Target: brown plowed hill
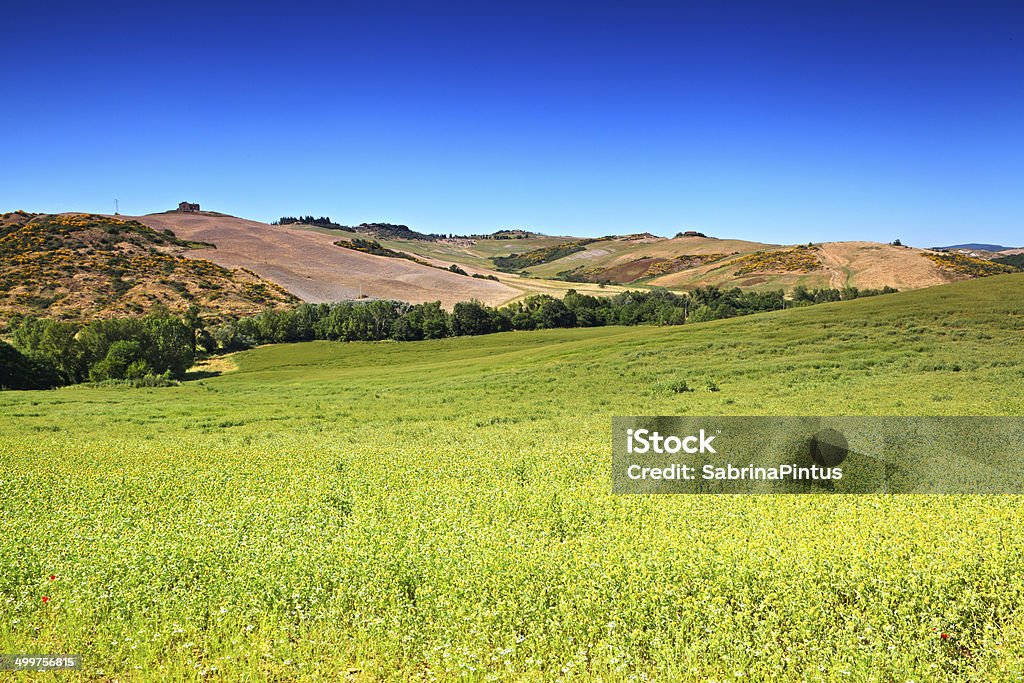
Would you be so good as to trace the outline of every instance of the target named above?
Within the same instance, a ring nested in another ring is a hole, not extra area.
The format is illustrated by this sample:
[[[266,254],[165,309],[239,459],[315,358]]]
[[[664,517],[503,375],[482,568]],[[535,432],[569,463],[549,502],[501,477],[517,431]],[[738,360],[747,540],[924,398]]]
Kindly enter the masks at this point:
[[[281,286],[305,301],[326,302],[353,299],[363,296],[412,302],[441,301],[444,306],[451,307],[454,303],[474,298],[489,304],[499,304],[520,296],[520,291],[499,282],[469,277],[423,265],[404,259],[376,256],[333,245],[339,237],[324,232],[268,224],[229,216],[170,212],[134,217],[139,221],[158,230],[169,229],[180,239],[208,242],[216,245],[216,249],[191,250],[187,255],[212,261],[227,267],[244,267]]]
[[[468,240],[466,245],[410,240],[381,240],[383,246],[415,256],[438,267],[341,248],[332,243],[348,234],[302,226],[276,226],[218,214],[170,212],[139,217],[139,221],[158,229],[169,229],[182,239],[214,243],[218,248],[192,251],[190,255],[230,267],[244,267],[280,285],[304,300],[317,302],[353,299],[360,295],[416,302],[439,300],[447,307],[472,297],[496,306],[535,292],[560,294],[569,287],[608,295],[618,285],[689,289],[706,285],[791,291],[795,286],[873,289],[889,286],[904,290],[932,286],[983,274],[943,265],[930,258],[927,250],[862,241],[826,242],[810,246],[774,244],[708,237],[644,238],[619,237],[592,241],[581,250],[527,268],[521,274],[498,273],[490,267],[493,256],[525,252],[565,243],[576,238],[537,238],[522,241]],[[443,269],[454,262],[469,272],[500,277],[501,282],[463,276]],[[597,292],[599,282],[616,283]]]
[[[769,289],[781,288],[787,291],[798,285],[814,288],[853,286],[862,289],[872,289],[890,286],[902,290],[914,289],[949,283],[966,277],[938,265],[926,256],[927,250],[864,241],[828,242],[814,245],[813,251],[819,262],[817,269],[788,271],[766,268],[762,271],[738,268],[742,255],[692,269],[655,278],[649,284],[686,288],[708,284]],[[776,247],[777,250],[792,250],[794,247]]]
[[[925,256],[924,250],[863,241],[824,243],[820,245],[820,255],[825,266],[831,273],[831,286],[837,288],[849,285],[863,289],[889,286],[904,290],[944,284],[964,278],[940,267]]]

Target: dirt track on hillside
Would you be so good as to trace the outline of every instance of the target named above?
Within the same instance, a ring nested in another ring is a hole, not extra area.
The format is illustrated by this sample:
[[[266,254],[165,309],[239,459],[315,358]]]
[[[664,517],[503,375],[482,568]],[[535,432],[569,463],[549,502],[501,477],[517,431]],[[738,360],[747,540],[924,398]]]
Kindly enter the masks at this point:
[[[868,242],[849,242],[821,243],[819,252],[824,266],[832,272],[831,287],[838,288],[850,285],[860,288],[880,288],[888,285],[903,290],[920,288],[948,283],[960,278],[940,268],[918,249]]]
[[[170,213],[131,217],[155,229],[170,229],[181,239],[214,243],[218,248],[191,250],[186,256],[205,259],[230,268],[244,267],[282,286],[303,300],[316,303],[355,299],[360,296],[413,302],[440,301],[449,308],[457,302],[474,298],[494,306],[519,296],[520,292],[501,283],[464,276],[401,259],[375,256],[333,245],[336,237],[323,233],[267,224],[238,218],[182,213]]]

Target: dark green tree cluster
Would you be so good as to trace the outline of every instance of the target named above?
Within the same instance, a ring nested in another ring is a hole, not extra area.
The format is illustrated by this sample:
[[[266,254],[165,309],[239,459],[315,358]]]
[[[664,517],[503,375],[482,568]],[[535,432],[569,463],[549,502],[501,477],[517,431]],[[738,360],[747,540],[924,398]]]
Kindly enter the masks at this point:
[[[332,222],[330,218],[326,216],[316,217],[310,215],[306,216],[283,216],[277,221],[271,224],[278,225],[300,224],[311,225],[329,228],[339,228],[342,227]]]
[[[148,383],[182,378],[193,362],[198,350],[213,350],[214,344],[193,310],[181,318],[161,309],[145,317],[98,320],[84,325],[69,322],[28,317],[13,320],[11,326],[13,345],[0,346],[0,386],[7,388],[48,388],[88,381],[96,382],[109,380]]]
[[[856,299],[898,292],[897,289],[887,286],[880,289],[859,289],[855,287],[847,287],[840,289],[831,288],[811,290],[800,284],[793,290],[792,300],[795,305],[804,305]]]
[[[304,304],[289,310],[272,310],[226,323],[211,331],[218,347],[228,351],[240,350],[260,344],[316,340],[373,341],[388,339],[404,341],[487,334],[501,331],[644,324],[675,325],[691,320],[709,320],[783,308],[783,291],[761,293],[711,287],[697,288],[687,296],[660,289],[624,292],[611,297],[597,297],[570,290],[562,300],[541,294],[498,308],[475,301],[459,302],[448,313],[436,302],[412,305],[400,302],[379,300],[330,304]]]
[[[521,253],[515,253],[505,256],[490,257],[498,270],[505,272],[517,272],[529,267],[551,262],[577,252],[584,250],[586,245],[600,240],[594,239],[584,239],[553,246],[544,247]]]
[[[358,238],[354,238],[350,240],[340,240],[333,242],[334,245],[378,256],[406,259],[424,265],[431,265],[425,261],[405,252],[398,251],[385,247],[375,240],[366,240]]]
[[[37,354],[25,354],[6,342],[0,341],[0,389],[46,389],[58,386],[62,383],[53,365]]]
[[[212,335],[218,348],[225,351],[235,351],[261,344],[320,340],[343,341],[377,341],[387,339],[406,341],[451,337],[451,315],[436,302],[414,305],[385,299],[329,304],[301,304],[295,308],[267,310],[259,314],[227,322],[212,330]]]

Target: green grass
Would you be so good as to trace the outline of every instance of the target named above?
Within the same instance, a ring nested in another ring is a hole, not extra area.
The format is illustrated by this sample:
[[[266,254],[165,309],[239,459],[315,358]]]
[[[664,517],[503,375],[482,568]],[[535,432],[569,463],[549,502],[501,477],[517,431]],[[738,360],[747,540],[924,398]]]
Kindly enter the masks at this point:
[[[235,356],[239,371],[169,389],[76,388],[0,395],[0,652],[81,653],[86,677],[139,680],[453,680],[766,680],[1018,680],[1024,673],[1024,531],[1018,497],[924,496],[772,497],[614,497],[610,492],[610,416],[633,414],[1024,414],[1024,275],[1009,275],[881,297],[687,326],[555,330],[413,343],[309,344],[265,347]],[[679,394],[671,389],[681,380],[697,390]]]

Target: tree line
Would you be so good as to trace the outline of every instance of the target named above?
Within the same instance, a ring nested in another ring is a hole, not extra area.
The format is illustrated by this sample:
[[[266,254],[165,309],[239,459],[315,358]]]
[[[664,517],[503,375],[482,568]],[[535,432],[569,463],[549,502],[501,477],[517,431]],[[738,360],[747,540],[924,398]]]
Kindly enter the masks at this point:
[[[209,326],[194,307],[180,317],[160,308],[142,318],[117,318],[84,324],[29,317],[11,320],[11,345],[0,341],[0,388],[47,388],[83,382],[118,382],[150,386],[182,379],[197,357],[247,349],[261,344],[312,341],[412,341],[520,330],[650,324],[675,325],[733,317],[796,306],[896,292],[890,287],[879,290],[836,289],[810,290],[798,287],[789,301],[781,290],[760,292],[706,286],[681,295],[662,289],[628,291],[602,298],[569,290],[562,299],[540,294],[498,308],[475,301],[458,302],[449,313],[437,302],[415,304],[386,300],[365,300],[323,304],[306,303],[287,309],[275,309]]]
[[[318,226],[328,228],[340,229],[342,226],[335,223],[327,216],[316,217],[310,215],[306,216],[281,216],[278,221],[271,222],[271,225],[279,225],[302,224]]]
[[[791,299],[795,305],[804,305],[854,299],[898,292],[898,290],[889,286],[878,289],[859,289],[855,287],[847,287],[840,289],[809,289],[802,285],[798,285],[793,291]]]

